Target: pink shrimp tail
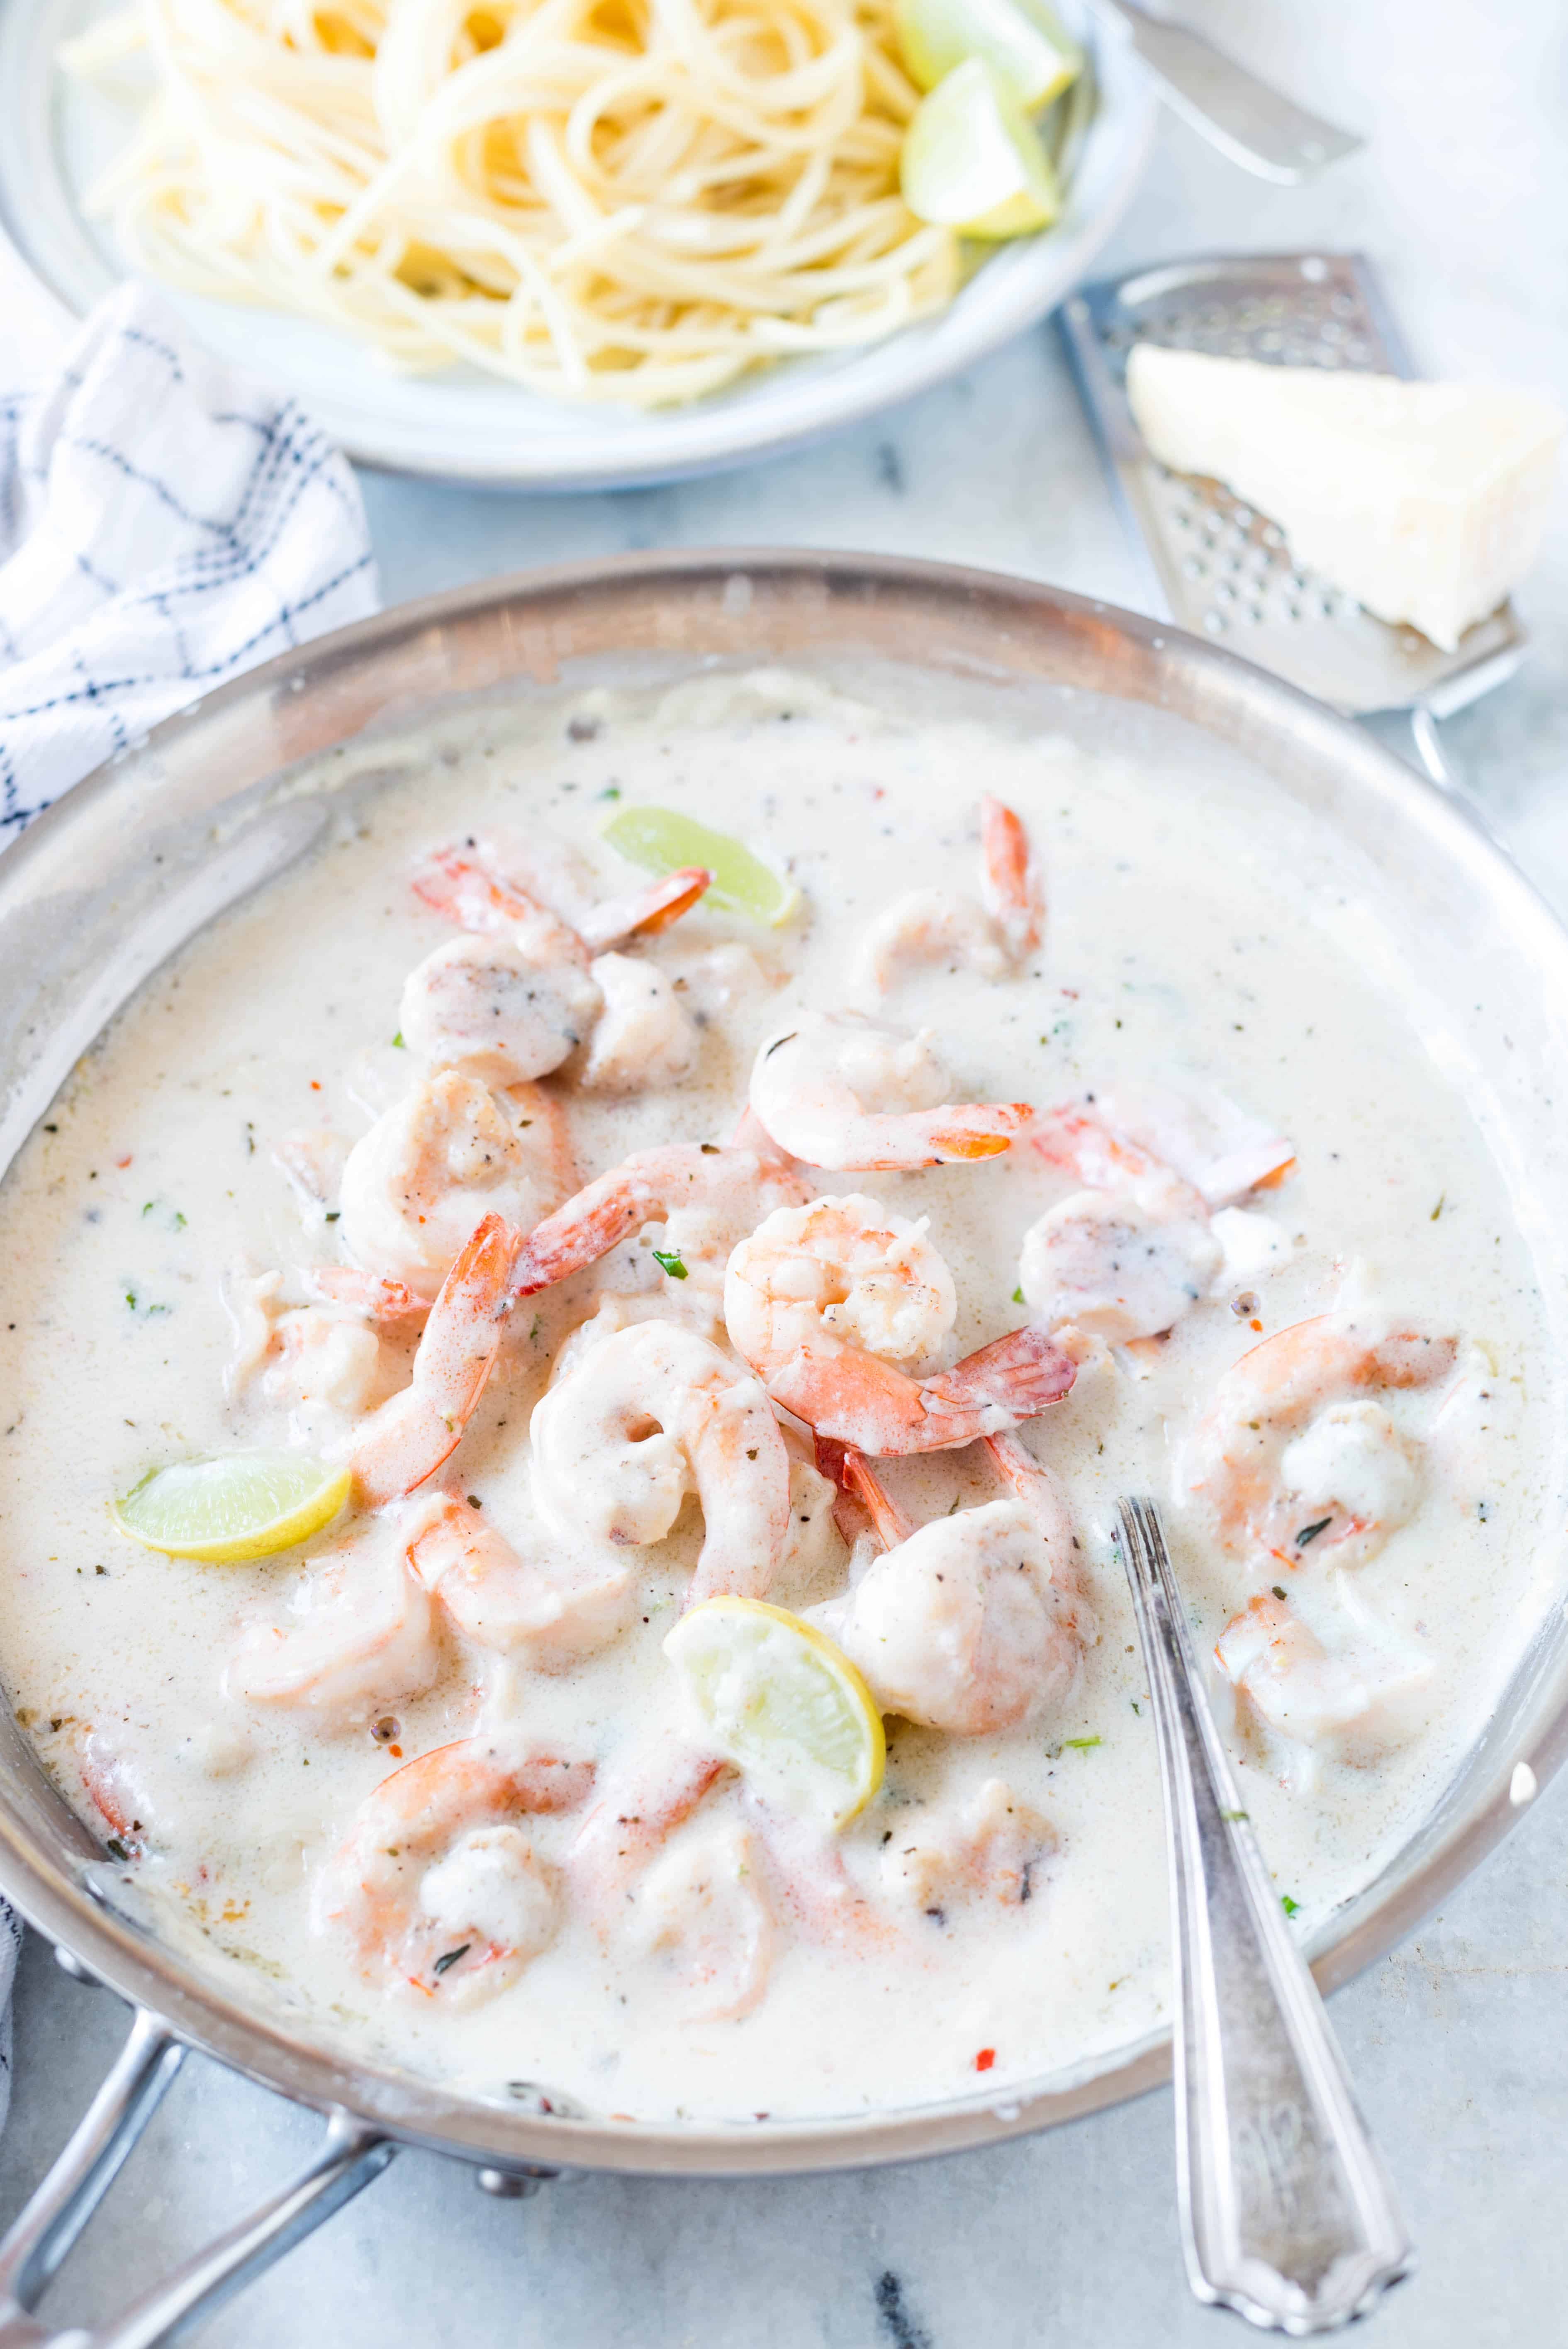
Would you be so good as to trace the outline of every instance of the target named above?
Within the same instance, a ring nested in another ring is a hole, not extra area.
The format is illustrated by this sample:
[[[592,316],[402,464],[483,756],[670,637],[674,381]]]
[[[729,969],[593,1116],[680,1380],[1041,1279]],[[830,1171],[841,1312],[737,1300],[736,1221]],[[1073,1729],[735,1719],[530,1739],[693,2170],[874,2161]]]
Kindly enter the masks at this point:
[[[948,1371],[923,1382],[923,1391],[931,1400],[964,1412],[992,1406],[1007,1411],[1016,1422],[1035,1417],[1067,1395],[1075,1381],[1078,1366],[1072,1356],[1045,1331],[1030,1327],[1012,1331],[965,1358]]]
[[[485,1216],[456,1257],[432,1309],[416,1358],[410,1384],[375,1413],[353,1448],[352,1464],[358,1495],[365,1506],[378,1506],[403,1495],[435,1474],[459,1442],[496,1360],[510,1304],[509,1287],[522,1236],[495,1214]]]
[[[534,1228],[521,1245],[513,1274],[511,1294],[516,1299],[531,1296],[598,1261],[628,1235],[662,1216],[662,1205],[650,1184],[618,1168],[594,1180]]]
[[[375,1276],[350,1265],[309,1268],[304,1276],[309,1291],[322,1301],[343,1306],[373,1321],[389,1323],[429,1312],[431,1300],[416,1293],[406,1282]]]
[[[1044,909],[1037,877],[1032,867],[1027,833],[1015,811],[988,794],[981,802],[982,857],[989,909],[1006,932],[1015,953],[1030,951],[1039,944]]]
[[[958,1446],[997,1430],[999,1413],[1007,1426],[1037,1414],[1068,1392],[1078,1371],[1076,1363],[1046,1332],[1030,1327],[1009,1333],[935,1378],[917,1381],[875,1356],[848,1348],[810,1343],[801,1347],[768,1381],[770,1397],[812,1427],[816,1433],[870,1456],[889,1456]]]
[[[606,901],[583,918],[581,935],[591,951],[598,953],[634,935],[653,936],[671,926],[698,903],[714,880],[714,874],[704,867],[679,868],[637,892]]]
[[[851,1447],[819,1436],[817,1443],[820,1467],[839,1485],[842,1495],[868,1516],[876,1537],[884,1550],[894,1548],[911,1537],[915,1526],[874,1473],[864,1454]],[[824,1458],[833,1464],[823,1467]]]

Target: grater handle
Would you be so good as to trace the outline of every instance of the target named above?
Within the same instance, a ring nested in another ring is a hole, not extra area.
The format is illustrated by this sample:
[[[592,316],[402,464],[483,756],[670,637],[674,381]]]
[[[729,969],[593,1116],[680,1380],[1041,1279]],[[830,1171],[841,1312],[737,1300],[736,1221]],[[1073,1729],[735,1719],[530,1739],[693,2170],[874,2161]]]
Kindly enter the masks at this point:
[[[1256,174],[1279,184],[1300,184],[1362,147],[1366,141],[1306,111],[1190,28],[1147,14],[1131,0],[1095,0],[1101,12],[1119,21],[1130,34],[1132,47],[1170,106],[1223,154]]]

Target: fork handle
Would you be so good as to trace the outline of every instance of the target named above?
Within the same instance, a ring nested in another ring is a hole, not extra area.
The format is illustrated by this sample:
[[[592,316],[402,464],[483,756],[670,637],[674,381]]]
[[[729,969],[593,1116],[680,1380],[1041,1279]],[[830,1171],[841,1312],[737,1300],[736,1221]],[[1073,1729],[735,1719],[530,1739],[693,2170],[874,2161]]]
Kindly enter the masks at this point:
[[[1120,1537],[1149,1676],[1167,1813],[1177,2004],[1174,2054],[1179,2198],[1189,2279],[1199,2299],[1232,2307],[1256,2326],[1300,2336],[1332,2331],[1367,2311],[1411,2265],[1410,2245],[1385,2174],[1356,2107],[1346,2070],[1313,1979],[1295,1946],[1240,1798],[1199,1674],[1200,1669],[1154,1505],[1136,1498],[1119,1505]]]
[[[1233,161],[1278,184],[1300,184],[1360,148],[1366,141],[1305,110],[1192,29],[1148,14],[1132,0],[1097,0],[1097,5],[1128,29],[1133,48],[1174,110]]]

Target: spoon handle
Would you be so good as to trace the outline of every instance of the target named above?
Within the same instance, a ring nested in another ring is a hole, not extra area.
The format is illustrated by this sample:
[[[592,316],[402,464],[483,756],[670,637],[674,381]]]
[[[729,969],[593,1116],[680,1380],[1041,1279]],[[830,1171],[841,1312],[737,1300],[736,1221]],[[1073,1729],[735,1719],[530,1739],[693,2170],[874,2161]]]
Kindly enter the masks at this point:
[[[1233,160],[1278,184],[1298,184],[1360,148],[1364,140],[1305,110],[1191,28],[1148,14],[1132,0],[1098,0],[1098,5],[1128,28],[1133,47],[1173,109]]]
[[[1145,1498],[1119,1504],[1120,1537],[1147,1667],[1164,1787],[1170,1860],[1177,2011],[1174,2048],[1179,2199],[1190,2283],[1200,2300],[1229,2305],[1255,2325],[1299,2336],[1334,2330],[1364,2313],[1411,2267],[1411,2247],[1384,2171],[1357,2113],[1345,2066],[1312,1977],[1296,1947],[1239,1795],[1208,1701],[1155,1504]]]

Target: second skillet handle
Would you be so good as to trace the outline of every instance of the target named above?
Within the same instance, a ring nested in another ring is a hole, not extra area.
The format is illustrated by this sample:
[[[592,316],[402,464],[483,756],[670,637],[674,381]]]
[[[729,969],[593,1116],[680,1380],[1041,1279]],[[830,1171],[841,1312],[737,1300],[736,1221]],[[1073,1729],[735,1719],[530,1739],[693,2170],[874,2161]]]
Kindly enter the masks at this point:
[[[1121,1540],[1150,1681],[1168,1821],[1177,2004],[1174,2042],[1179,2192],[1190,2282],[1200,2299],[1230,2306],[1256,2325],[1303,2336],[1336,2329],[1368,2309],[1412,2264],[1409,2241],[1381,2165],[1364,2128],[1317,1990],[1296,1948],[1245,1814],[1198,1675],[1200,1668],[1153,1504],[1135,1499],[1120,1505]]]

